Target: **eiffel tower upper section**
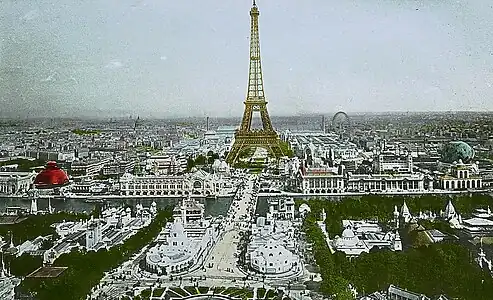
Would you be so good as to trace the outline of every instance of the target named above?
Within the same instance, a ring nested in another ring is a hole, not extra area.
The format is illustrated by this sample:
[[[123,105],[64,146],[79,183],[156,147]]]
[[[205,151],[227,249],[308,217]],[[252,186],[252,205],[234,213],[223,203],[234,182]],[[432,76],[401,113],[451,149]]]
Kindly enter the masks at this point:
[[[267,109],[267,103],[265,99],[260,54],[259,31],[258,27],[259,11],[254,0],[254,3],[250,11],[251,21],[250,53],[249,77],[247,95],[245,102],[245,108],[241,125],[239,131],[242,133],[252,133],[252,118],[254,112],[259,112],[262,120],[262,129],[264,133],[275,134]]]
[[[255,1],[253,1],[253,5],[250,11],[251,21],[250,51],[250,60],[249,73],[248,90],[247,97],[246,101],[250,101],[254,102],[261,101],[265,101],[263,80],[262,73],[260,51],[259,29],[258,27],[259,11],[256,5]]]

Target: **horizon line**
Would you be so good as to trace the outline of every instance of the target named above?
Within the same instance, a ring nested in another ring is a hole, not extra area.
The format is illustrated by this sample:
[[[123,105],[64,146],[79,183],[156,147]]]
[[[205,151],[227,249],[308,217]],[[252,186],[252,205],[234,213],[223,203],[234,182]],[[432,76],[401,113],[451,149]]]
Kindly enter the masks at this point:
[[[197,119],[215,118],[216,119],[241,119],[242,115],[235,116],[213,115],[204,115],[200,116],[198,115],[186,116],[174,115],[150,116],[146,114],[134,114],[130,113],[125,116],[103,116],[96,114],[92,115],[66,116],[0,116],[0,121],[5,120],[28,120],[51,119],[73,119],[77,120],[84,119],[127,119],[127,120],[139,118],[141,119],[182,119],[186,118]],[[349,111],[339,110],[337,111],[318,113],[314,112],[310,112],[295,114],[270,114],[271,117],[279,118],[288,117],[299,117],[320,116],[333,115],[339,112],[343,112],[349,115],[371,115],[394,114],[442,114],[471,113],[477,113],[488,114],[493,113],[491,110],[485,110],[481,111],[477,110],[447,110],[425,111],[377,111],[379,112]]]

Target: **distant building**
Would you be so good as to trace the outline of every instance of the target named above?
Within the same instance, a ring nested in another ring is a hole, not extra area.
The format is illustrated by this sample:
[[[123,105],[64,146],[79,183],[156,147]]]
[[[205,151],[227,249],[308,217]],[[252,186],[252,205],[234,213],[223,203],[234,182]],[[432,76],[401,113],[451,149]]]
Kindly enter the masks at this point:
[[[474,217],[470,219],[464,219],[462,225],[462,230],[471,237],[473,238],[478,237],[489,237],[493,236],[493,221],[486,219]]]
[[[237,126],[219,126],[216,130],[216,135],[219,136],[220,139],[230,139],[234,138],[235,133],[238,128]]]
[[[217,159],[213,162],[212,166],[213,172],[217,174],[223,174],[228,176],[232,173],[231,172],[229,165],[223,160]]]
[[[89,249],[95,249],[98,244],[102,241],[102,235],[101,222],[98,220],[93,220],[87,225],[86,238],[86,248]]]
[[[81,160],[77,160],[72,163],[70,167],[70,172],[77,176],[90,176],[88,177],[99,175],[103,168],[106,164],[110,163],[111,159],[110,157],[105,157],[107,158],[97,159]]]
[[[410,153],[405,155],[385,154],[377,154],[374,160],[374,169],[375,173],[380,174],[390,173],[393,174],[413,174],[413,161],[412,157]]]
[[[121,186],[121,194],[129,196],[173,196],[190,195],[213,196],[226,195],[234,191],[234,187],[229,178],[219,174],[211,174],[201,170],[181,175],[151,175],[135,176],[127,173],[120,178]]]
[[[425,232],[428,237],[433,243],[437,243],[442,241],[448,237],[447,235],[443,233],[438,230],[434,229],[430,230],[426,230]]]
[[[144,208],[141,204],[137,204],[135,208],[135,216],[132,216],[131,208],[110,208],[102,211],[100,218],[92,218],[88,220],[76,222],[65,222],[56,224],[55,229],[57,234],[60,238],[54,243],[53,247],[44,252],[44,263],[49,264],[53,263],[61,254],[70,252],[72,248],[84,246],[89,251],[97,251],[101,249],[109,249],[114,246],[122,243],[127,239],[136,233],[142,228],[148,226],[157,213],[156,203],[154,201],[149,208]]]
[[[346,190],[349,192],[416,192],[425,191],[425,175],[421,174],[394,174],[396,175],[384,174],[371,175],[361,174],[349,174],[346,185]]]
[[[102,169],[102,175],[123,175],[123,174],[132,172],[136,164],[135,161],[125,161],[121,160],[119,161],[114,161],[104,165]]]
[[[168,154],[165,155],[153,155],[147,158],[146,163],[146,169],[156,174],[161,174],[174,175],[182,173],[186,170],[187,166],[187,157],[183,156]]]

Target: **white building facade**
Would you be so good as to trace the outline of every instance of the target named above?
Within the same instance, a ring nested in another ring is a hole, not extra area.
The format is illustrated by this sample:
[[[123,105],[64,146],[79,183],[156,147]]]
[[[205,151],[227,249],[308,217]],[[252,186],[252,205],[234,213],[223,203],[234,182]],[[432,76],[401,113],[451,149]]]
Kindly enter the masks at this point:
[[[336,236],[332,242],[332,246],[334,250],[343,252],[350,257],[356,257],[363,253],[369,253],[370,250],[375,247],[380,248],[387,248],[393,251],[402,251],[402,244],[400,236],[397,230],[393,232],[388,232],[384,233],[378,224],[374,222],[347,220],[343,220],[344,229],[341,236]]]
[[[257,218],[256,224],[252,224],[252,233],[250,242],[247,248],[247,259],[251,269],[258,273],[271,276],[283,276],[296,274],[302,271],[302,263],[298,253],[297,239],[295,237],[295,230],[291,219],[280,218],[281,216],[274,213],[267,213],[268,218],[262,217]],[[271,202],[270,206],[275,206]]]
[[[121,177],[121,194],[129,196],[175,196],[188,195],[211,196],[227,195],[234,191],[234,187],[229,179],[221,174],[211,174],[201,170],[196,172],[179,175],[153,175],[135,176],[127,173]]]
[[[480,176],[478,168],[476,164],[464,164],[461,162],[458,163],[455,163],[451,166],[449,174],[443,176],[439,178],[440,183],[440,187],[445,190],[453,190],[476,189],[482,189],[482,177]]]
[[[29,190],[32,183],[37,173],[31,172],[0,172],[0,195],[13,195],[24,194]]]
[[[181,203],[174,209],[174,222],[168,224],[157,239],[158,244],[148,250],[146,255],[144,268],[148,271],[161,275],[174,274],[179,274],[188,271],[198,265],[211,250],[219,238],[222,228],[222,219],[206,219],[204,216],[204,206],[197,201],[189,197],[183,199]]]
[[[281,197],[277,198],[269,199],[269,211],[267,214],[267,219],[295,220],[295,202],[293,198]]]
[[[338,174],[337,168],[321,167],[323,168],[308,168],[302,167],[298,175],[298,183],[303,194],[319,194],[340,193],[344,192],[344,178],[342,174]]]
[[[388,175],[384,174],[378,175],[354,174],[349,174],[346,185],[346,191],[351,192],[416,192],[425,191],[425,174],[402,174]]]
[[[409,153],[405,155],[399,155],[387,153],[385,154],[381,153],[381,154],[376,155],[374,162],[374,169],[377,174],[389,173],[398,174],[396,173],[405,174],[413,174],[413,160],[411,154]]]

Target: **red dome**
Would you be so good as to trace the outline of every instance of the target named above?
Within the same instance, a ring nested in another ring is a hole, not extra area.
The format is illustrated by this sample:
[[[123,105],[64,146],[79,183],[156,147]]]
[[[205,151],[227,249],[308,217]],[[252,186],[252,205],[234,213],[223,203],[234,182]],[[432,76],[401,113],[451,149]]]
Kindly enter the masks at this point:
[[[46,165],[45,169],[40,172],[36,177],[34,181],[34,185],[39,189],[48,188],[54,188],[63,186],[69,183],[69,180],[67,175],[63,170],[58,167],[56,162],[50,160]]]

